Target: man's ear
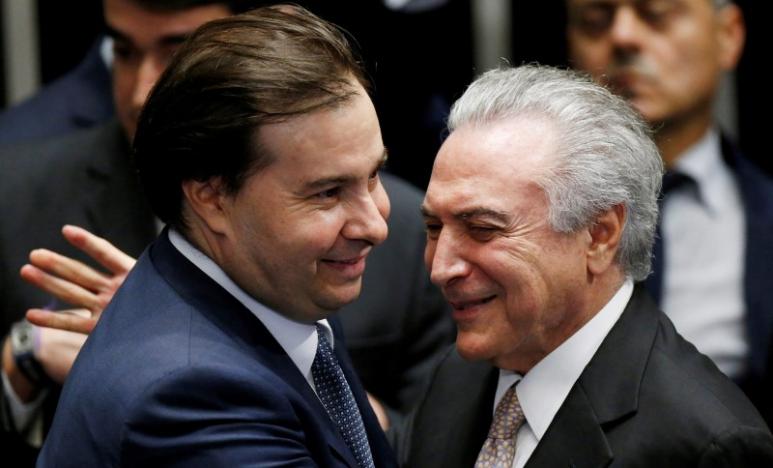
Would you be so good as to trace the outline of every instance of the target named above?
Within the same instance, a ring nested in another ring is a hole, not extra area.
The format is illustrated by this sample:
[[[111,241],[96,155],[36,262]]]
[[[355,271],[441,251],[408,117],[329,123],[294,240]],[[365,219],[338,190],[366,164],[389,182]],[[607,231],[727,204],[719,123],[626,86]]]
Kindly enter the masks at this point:
[[[602,274],[606,271],[613,265],[615,256],[618,250],[626,218],[626,208],[621,204],[614,206],[597,216],[594,224],[589,228],[590,240],[587,252],[587,261],[589,273],[596,275]]]
[[[217,234],[224,234],[230,227],[228,211],[230,199],[221,178],[214,177],[205,181],[189,180],[182,182],[182,188],[189,215],[196,218],[193,222],[204,225],[211,231]]]
[[[716,23],[717,39],[719,58],[719,63],[724,71],[729,71],[735,68],[740,58],[744,46],[746,34],[745,24],[742,11],[736,4],[731,4],[721,8],[716,15]]]

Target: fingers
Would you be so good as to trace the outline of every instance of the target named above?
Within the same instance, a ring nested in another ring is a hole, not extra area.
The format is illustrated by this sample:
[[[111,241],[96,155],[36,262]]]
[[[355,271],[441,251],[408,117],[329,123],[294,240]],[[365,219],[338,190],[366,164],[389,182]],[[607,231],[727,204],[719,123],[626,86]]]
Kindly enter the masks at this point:
[[[99,318],[94,318],[88,310],[84,309],[77,309],[55,312],[39,309],[29,309],[26,314],[27,320],[36,325],[43,327],[88,334],[93,330]]]
[[[21,277],[26,281],[52,295],[66,303],[96,311],[101,311],[103,305],[99,297],[93,292],[78,285],[78,281],[61,278],[48,273],[42,269],[29,264],[23,266],[20,272]]]
[[[103,290],[109,286],[109,278],[96,270],[78,261],[46,249],[36,249],[31,252],[29,258],[32,265],[41,270],[94,292]]]
[[[110,271],[116,274],[123,274],[128,272],[133,266],[136,260],[129,256],[106,240],[93,234],[85,229],[71,225],[65,225],[62,230],[64,237],[73,245],[87,254]]]

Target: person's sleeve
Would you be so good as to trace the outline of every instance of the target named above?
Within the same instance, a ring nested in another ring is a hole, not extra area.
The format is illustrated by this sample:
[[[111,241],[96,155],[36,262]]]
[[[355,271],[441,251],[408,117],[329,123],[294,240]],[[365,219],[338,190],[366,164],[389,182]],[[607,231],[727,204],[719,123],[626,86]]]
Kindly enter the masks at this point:
[[[14,390],[5,372],[0,370],[2,377],[2,406],[3,416],[0,420],[3,425],[2,429],[12,432],[22,433],[26,431],[33,419],[37,416],[48,393],[44,390],[32,401],[28,403],[23,403]]]
[[[766,468],[773,467],[773,437],[769,431],[760,428],[738,427],[721,434],[709,444],[703,452],[698,465],[701,468],[729,468],[734,467],[757,468]]]
[[[122,437],[120,466],[212,467],[225,466],[234,467],[249,466],[296,467],[316,466],[311,457],[297,411],[280,389],[265,380],[225,377],[216,369],[185,371],[159,381],[133,403]]]

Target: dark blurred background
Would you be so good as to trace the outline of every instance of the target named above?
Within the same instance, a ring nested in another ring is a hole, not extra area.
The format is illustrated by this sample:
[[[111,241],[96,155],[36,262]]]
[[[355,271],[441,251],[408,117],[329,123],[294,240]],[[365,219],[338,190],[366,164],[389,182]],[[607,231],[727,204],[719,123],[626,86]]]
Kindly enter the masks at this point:
[[[488,28],[474,25],[478,8],[484,3],[495,4],[499,1],[507,14],[494,20],[509,27],[509,39],[502,50],[511,63],[535,62],[563,66],[567,65],[564,31],[565,18],[563,0],[530,1],[486,0],[449,0],[427,10],[416,12],[392,11],[380,0],[295,0],[316,13],[344,27],[357,39],[374,83],[373,97],[381,119],[384,138],[390,153],[389,169],[423,188],[428,178],[435,153],[443,137],[444,120],[448,107],[477,73],[476,63],[482,63],[476,53],[476,34],[486,33]],[[76,65],[103,30],[101,0],[81,0],[74,2],[55,0],[22,0],[31,4],[33,12],[33,37],[37,37],[39,61],[37,65],[39,84],[49,83]],[[735,134],[747,155],[773,175],[773,163],[762,140],[768,124],[769,94],[762,86],[762,59],[765,40],[761,39],[763,24],[768,18],[765,2],[750,0],[737,0],[745,14],[748,32],[747,45],[735,80],[736,108],[724,112],[728,115],[737,114],[737,129],[728,129]],[[9,85],[6,56],[17,45],[8,36],[9,18],[6,14],[9,5],[20,0],[0,0],[4,17],[0,23],[3,45],[0,49],[0,107],[9,105]]]

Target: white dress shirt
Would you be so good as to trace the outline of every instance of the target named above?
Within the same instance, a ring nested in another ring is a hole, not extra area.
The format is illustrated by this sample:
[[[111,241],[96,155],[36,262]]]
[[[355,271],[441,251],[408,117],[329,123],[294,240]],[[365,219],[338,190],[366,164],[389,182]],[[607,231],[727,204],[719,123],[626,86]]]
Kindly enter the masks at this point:
[[[239,301],[259,319],[284,350],[312,388],[316,391],[311,372],[312,364],[316,353],[318,341],[316,325],[294,321],[260,303],[242,289],[211,259],[187,241],[183,236],[173,229],[169,229],[169,240],[177,250],[210,278],[222,287]],[[334,347],[334,339],[331,328],[326,319],[319,321],[322,326],[332,347]]]
[[[693,178],[697,184],[697,191],[693,188],[676,189],[670,193],[663,206],[661,229],[664,241],[664,272],[661,307],[681,334],[715,362],[722,372],[731,377],[743,375],[748,352],[744,322],[743,274],[745,243],[745,215],[737,181],[722,159],[720,140],[717,133],[712,130],[677,160],[675,169]]]
[[[633,281],[627,278],[624,283],[606,305],[587,323],[537,364],[524,376],[501,369],[492,413],[506,391],[514,383],[520,381],[515,389],[526,420],[517,432],[516,450],[512,468],[523,468],[547,430],[571,389],[625,308],[633,292]]]

